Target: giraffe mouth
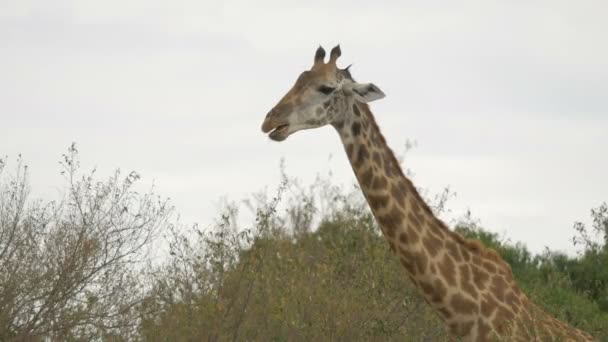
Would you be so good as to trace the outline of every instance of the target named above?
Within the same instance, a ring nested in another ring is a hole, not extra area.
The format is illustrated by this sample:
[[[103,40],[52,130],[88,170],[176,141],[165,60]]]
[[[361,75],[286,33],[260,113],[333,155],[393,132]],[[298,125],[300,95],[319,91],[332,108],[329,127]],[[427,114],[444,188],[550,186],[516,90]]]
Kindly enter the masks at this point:
[[[288,132],[289,130],[289,126],[288,124],[284,124],[278,126],[271,131],[268,136],[271,140],[278,141],[282,141],[286,139],[289,134]]]

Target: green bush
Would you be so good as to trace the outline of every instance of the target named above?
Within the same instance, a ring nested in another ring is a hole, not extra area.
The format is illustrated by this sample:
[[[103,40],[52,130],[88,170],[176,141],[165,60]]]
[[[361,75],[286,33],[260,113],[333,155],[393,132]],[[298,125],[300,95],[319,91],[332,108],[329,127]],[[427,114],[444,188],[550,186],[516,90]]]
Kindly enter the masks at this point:
[[[81,340],[210,341],[239,340],[273,341],[328,340],[369,341],[447,341],[443,325],[409,282],[397,259],[389,249],[357,186],[347,190],[334,184],[330,177],[320,177],[308,188],[285,175],[274,197],[261,193],[244,202],[255,218],[249,226],[239,226],[243,206],[228,204],[211,228],[166,223],[171,207],[149,194],[141,195],[129,189],[138,177],[132,173],[122,181],[118,174],[106,181],[94,181],[93,175],[75,177],[78,166],[74,147],[63,161],[68,183],[65,201],[51,205],[27,199],[27,180],[21,170],[13,178],[0,178],[0,270],[13,270],[0,273],[0,340],[22,339]],[[608,341],[608,207],[604,204],[592,210],[592,228],[576,222],[574,243],[580,248],[580,255],[573,257],[548,250],[535,256],[522,243],[513,243],[485,230],[468,216],[455,229],[465,236],[481,240],[487,246],[494,249],[510,264],[521,287],[534,302],[556,317],[593,334],[602,341]],[[156,266],[142,264],[153,237],[162,232],[169,250],[167,257]],[[444,210],[451,191],[447,190],[429,202],[436,211]],[[114,251],[116,258],[107,259],[109,251]],[[49,210],[61,205],[62,211]]]

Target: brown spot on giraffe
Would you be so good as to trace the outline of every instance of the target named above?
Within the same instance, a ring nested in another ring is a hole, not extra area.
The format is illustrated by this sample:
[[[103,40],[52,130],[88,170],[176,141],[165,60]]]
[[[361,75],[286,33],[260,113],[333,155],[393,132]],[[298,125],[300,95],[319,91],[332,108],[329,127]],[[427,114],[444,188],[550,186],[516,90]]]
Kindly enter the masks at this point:
[[[360,182],[362,186],[368,187],[371,185],[374,175],[373,169],[372,168],[368,168],[367,170],[362,173]]]
[[[474,321],[467,321],[465,322],[453,322],[449,324],[449,328],[452,333],[457,336],[465,336],[469,334],[471,330],[474,325]]]
[[[352,106],[354,114],[358,117],[362,116],[361,115],[361,113],[357,105],[356,104],[352,104],[354,105]]]
[[[351,130],[354,137],[358,136],[361,132],[361,124],[358,122],[354,122],[352,125]]]
[[[420,282],[419,280],[419,285],[425,294],[430,295],[432,295],[434,291],[434,287],[429,283],[423,280],[421,280]]]
[[[418,201],[416,197],[412,197],[414,198],[411,198],[409,203],[411,208],[412,212],[417,215],[421,215],[421,206]],[[404,181],[403,184],[400,184],[401,187],[407,187],[407,183],[406,185]]]
[[[452,295],[450,302],[452,308],[453,307],[456,313],[467,315],[471,315],[475,313],[478,309],[478,305],[473,301],[465,297],[458,293]]]
[[[408,238],[406,233],[400,233],[399,236],[399,241],[402,245],[406,245],[410,242],[408,242]]]
[[[414,230],[410,228],[405,231],[402,231],[399,237],[400,242],[403,244],[416,244],[419,242],[420,238],[418,233]]]
[[[378,151],[374,151],[372,155],[373,160],[376,165],[380,166],[380,169],[382,169],[382,160],[381,155]]]
[[[442,260],[438,265],[440,273],[443,277],[443,279],[447,282],[448,286],[453,287],[457,286],[456,280],[456,276],[455,267],[454,263],[449,255],[445,254]]]
[[[481,263],[481,264],[486,271],[492,274],[496,273],[497,271],[496,265],[492,263],[487,261],[481,262],[480,258],[475,258],[474,257],[473,262],[478,265]]]
[[[313,128],[333,124],[345,146],[345,150],[374,215],[385,234],[390,249],[396,252],[409,278],[423,295],[424,300],[438,312],[454,336],[461,336],[466,340],[484,341],[495,337],[510,340],[531,340],[530,336],[521,326],[529,323],[532,328],[527,331],[538,331],[550,337],[562,336],[568,339],[592,340],[591,336],[554,319],[528,300],[518,287],[508,264],[494,251],[485,247],[479,242],[466,239],[451,230],[434,215],[409,179],[405,177],[396,158],[385,140],[365,99],[357,97],[357,89],[363,89],[377,99],[384,95],[377,87],[356,83],[347,71],[339,69],[336,62],[342,51],[338,46],[331,50],[329,62],[324,62],[325,52],[322,48],[317,49],[312,68],[302,73],[292,88],[265,117],[261,130],[273,140],[282,142],[299,127]],[[336,87],[336,84],[348,91],[334,91],[319,95],[319,87]],[[516,327],[512,335],[503,335],[507,326]],[[321,108],[325,110],[301,110],[305,108]]]
[[[355,164],[356,167],[360,167],[368,158],[369,160],[369,153],[367,148],[365,145],[361,145],[358,150],[356,159]]]
[[[377,210],[386,207],[389,201],[389,200],[388,196],[384,195],[377,195],[369,194],[367,197],[369,203],[372,208]]]
[[[478,297],[478,293],[476,289],[472,283],[471,282],[472,279],[470,270],[468,264],[462,264],[459,266],[461,286],[464,292],[470,295],[471,297],[476,298]]]
[[[427,296],[426,298],[428,302],[437,304],[442,302],[447,293],[447,289],[446,289],[441,282],[432,284],[423,280],[418,282],[420,287]]]
[[[348,144],[345,146],[345,150],[348,157],[352,159],[353,155],[354,145],[352,144]]]
[[[434,285],[433,292],[431,298],[432,301],[438,303],[442,302],[445,297],[446,297],[447,293],[447,289],[442,281],[438,279],[435,279],[433,283]]]
[[[490,287],[490,289],[498,301],[503,302],[505,301],[505,296],[507,288],[507,284],[503,276],[495,275],[492,279],[492,283]]]
[[[394,233],[399,226],[401,226],[404,216],[402,212],[397,208],[393,207],[389,212],[377,218],[379,222],[385,229],[388,237],[392,238],[396,235]]]

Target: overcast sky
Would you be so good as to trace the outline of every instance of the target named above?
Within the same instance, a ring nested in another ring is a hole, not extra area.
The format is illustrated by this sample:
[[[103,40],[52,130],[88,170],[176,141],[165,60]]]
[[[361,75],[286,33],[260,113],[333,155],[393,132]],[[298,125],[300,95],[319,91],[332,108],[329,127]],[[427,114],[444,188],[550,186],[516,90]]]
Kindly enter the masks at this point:
[[[457,215],[469,208],[485,227],[541,251],[544,246],[571,251],[572,223],[577,220],[588,221],[589,210],[608,200],[608,43],[607,1],[290,1],[176,1],[0,0],[0,154],[13,161],[20,152],[30,166],[33,195],[52,198],[62,186],[57,162],[71,142],[77,142],[84,167],[98,166],[104,178],[115,168],[140,171],[144,182],[156,182],[158,194],[170,197],[185,221],[207,224],[215,217],[219,198],[240,199],[266,186],[273,190],[279,180],[279,159],[285,156],[288,173],[310,183],[318,173],[331,168],[337,181],[349,184],[355,180],[336,132],[330,128],[299,132],[283,143],[272,142],[259,131],[265,114],[291,86],[300,72],[310,67],[316,46],[342,44],[341,66],[353,63],[352,74],[360,82],[375,82],[388,96],[371,106],[390,146],[399,153],[408,139],[419,144],[406,158],[406,166],[414,172],[414,183],[434,193],[448,186],[459,194],[448,205]]]

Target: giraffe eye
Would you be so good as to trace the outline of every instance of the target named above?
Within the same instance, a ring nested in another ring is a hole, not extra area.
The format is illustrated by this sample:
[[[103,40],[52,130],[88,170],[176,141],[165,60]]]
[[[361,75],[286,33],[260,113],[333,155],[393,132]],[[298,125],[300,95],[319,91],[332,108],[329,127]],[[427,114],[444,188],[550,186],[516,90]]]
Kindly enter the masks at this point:
[[[330,87],[325,85],[321,85],[317,90],[322,93],[326,95],[328,95],[332,93],[335,89],[334,87]]]

